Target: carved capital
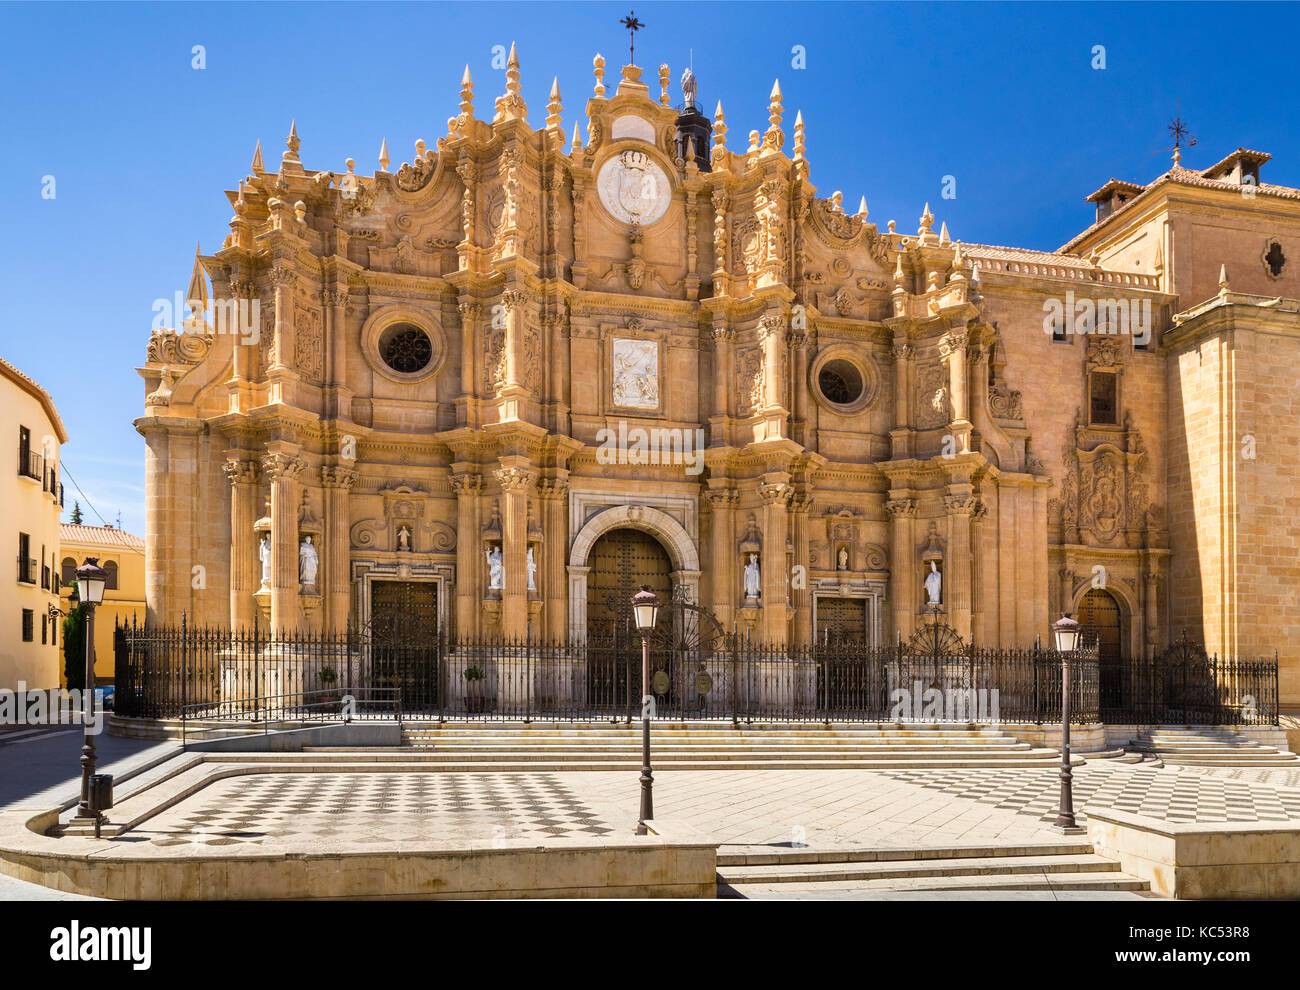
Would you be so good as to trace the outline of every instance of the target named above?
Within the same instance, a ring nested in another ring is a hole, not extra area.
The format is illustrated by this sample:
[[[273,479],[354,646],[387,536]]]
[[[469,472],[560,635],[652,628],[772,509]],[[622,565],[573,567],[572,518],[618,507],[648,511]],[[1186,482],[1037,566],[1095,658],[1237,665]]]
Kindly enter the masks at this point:
[[[916,510],[916,502],[912,499],[890,499],[885,504],[886,511],[893,517],[900,518],[914,517]]]
[[[938,341],[938,348],[941,356],[946,357],[964,350],[967,344],[968,334],[964,331],[954,331],[946,334]]]
[[[494,475],[503,491],[515,493],[524,493],[531,489],[537,477],[536,473],[522,468],[509,467],[496,470]]]
[[[569,488],[569,482],[564,479],[548,479],[539,483],[538,490],[539,497],[546,500],[562,500],[566,498]]]
[[[945,508],[949,515],[972,515],[976,502],[975,496],[968,494],[957,494],[953,495],[944,495]]]
[[[258,479],[259,469],[257,461],[252,459],[242,459],[230,458],[223,464],[223,470],[229,482],[233,485],[251,485],[256,483]]]
[[[342,466],[328,466],[321,467],[321,481],[325,488],[348,490],[355,486],[358,479],[358,472],[353,468]]]
[[[502,292],[501,299],[501,304],[507,313],[509,313],[526,305],[528,298],[527,294],[521,290],[513,288],[508,288]]]
[[[296,285],[298,278],[297,272],[290,265],[275,265],[268,271],[268,277],[273,287],[278,288],[292,288]]]
[[[294,479],[303,469],[304,463],[301,458],[281,453],[267,453],[261,459],[262,471],[270,482],[285,481]]]

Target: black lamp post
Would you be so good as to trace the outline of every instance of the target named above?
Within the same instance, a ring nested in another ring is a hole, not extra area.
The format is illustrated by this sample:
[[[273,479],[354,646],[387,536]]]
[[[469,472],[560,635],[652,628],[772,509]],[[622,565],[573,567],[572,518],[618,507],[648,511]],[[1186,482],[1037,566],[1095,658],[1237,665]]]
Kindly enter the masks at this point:
[[[640,780],[641,786],[640,810],[637,834],[644,835],[648,832],[646,822],[653,820],[652,776],[650,750],[650,714],[649,710],[650,684],[648,638],[656,623],[659,606],[657,596],[645,585],[631,598],[636,626],[642,637],[642,670],[643,762]]]
[[[1061,656],[1062,668],[1062,761],[1060,771],[1060,793],[1058,815],[1054,828],[1064,834],[1079,834],[1085,831],[1077,825],[1073,809],[1070,728],[1071,670],[1074,653],[1078,646],[1081,634],[1079,623],[1067,611],[1053,626],[1056,649]]]
[[[91,781],[96,765],[93,725],[95,697],[94,646],[94,618],[96,606],[102,603],[108,573],[98,566],[97,557],[88,557],[76,571],[78,594],[87,616],[85,647],[85,681],[83,687],[83,745],[81,758],[82,774],[80,800],[77,813],[77,818],[94,818],[98,826],[100,810],[92,800]]]

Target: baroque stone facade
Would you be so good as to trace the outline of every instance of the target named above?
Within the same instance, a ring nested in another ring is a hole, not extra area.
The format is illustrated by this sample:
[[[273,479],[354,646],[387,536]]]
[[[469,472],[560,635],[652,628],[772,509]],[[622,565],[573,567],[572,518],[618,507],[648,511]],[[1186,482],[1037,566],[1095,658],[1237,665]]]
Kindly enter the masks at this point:
[[[228,196],[235,210],[221,251],[198,258],[189,296],[221,313],[248,312],[243,325],[191,319],[184,333],[154,332],[145,366],[148,514],[148,602],[152,620],[335,630],[369,621],[375,581],[433,583],[440,630],[461,635],[585,636],[594,547],[605,534],[632,528],[654,536],[674,584],[722,622],[770,642],[806,641],[847,616],[866,640],[906,638],[927,615],[926,575],[940,574],[943,621],[982,644],[1028,645],[1092,591],[1114,602],[1121,654],[1148,657],[1183,626],[1221,652],[1263,652],[1295,631],[1295,581],[1281,589],[1262,548],[1281,539],[1293,559],[1300,532],[1269,505],[1295,479],[1294,388],[1298,331],[1300,191],[1257,183],[1262,154],[1240,151],[1202,173],[1176,166],[1148,186],[1113,181],[1094,194],[1098,222],[1055,253],[955,242],[926,206],[915,234],[881,228],[813,185],[802,116],[789,127],[779,85],[769,94],[766,129],[731,140],[724,113],[672,108],[666,66],[655,91],[628,65],[610,93],[599,55],[586,120],[566,140],[559,87],[552,87],[544,128],[529,127],[513,46],[503,94],[480,120],[468,68],[446,134],[392,173],[385,141],[373,175],[305,169],[295,127],[276,171],[261,160]],[[1284,652],[1283,697],[1300,697],[1299,656]],[[646,456],[635,437],[661,438],[694,456]],[[609,434],[633,437],[632,448],[606,457]],[[1238,456],[1247,431],[1255,440],[1251,462]]]

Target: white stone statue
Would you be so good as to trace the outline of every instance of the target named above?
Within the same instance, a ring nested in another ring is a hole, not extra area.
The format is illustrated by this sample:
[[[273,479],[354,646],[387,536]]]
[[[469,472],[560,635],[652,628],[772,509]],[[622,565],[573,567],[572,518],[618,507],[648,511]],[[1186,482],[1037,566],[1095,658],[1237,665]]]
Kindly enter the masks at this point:
[[[504,590],[504,574],[503,555],[500,546],[494,546],[486,551],[489,570],[489,590]]]
[[[399,529],[398,540],[398,549],[402,551],[410,551],[410,529],[404,525]]]
[[[941,605],[942,576],[937,568],[936,562],[932,560],[930,564],[930,573],[925,577],[924,586],[928,596],[928,605]]]
[[[305,587],[315,587],[319,561],[317,549],[313,544],[311,535],[306,535],[300,545],[299,555],[300,561],[300,582]]]
[[[838,553],[838,570],[848,570],[848,557],[847,548],[841,547]]]
[[[697,93],[697,80],[691,68],[687,67],[684,71],[681,80],[681,85],[686,107],[695,107]]]
[[[527,551],[526,559],[527,577],[527,591],[537,591],[535,579],[537,567],[534,557],[534,548],[530,546]]]
[[[760,570],[757,553],[750,553],[749,560],[744,569],[744,586],[747,599],[757,599],[760,595]]]
[[[261,590],[270,590],[272,575],[270,534],[265,534],[260,541],[259,550],[259,557],[262,565]]]

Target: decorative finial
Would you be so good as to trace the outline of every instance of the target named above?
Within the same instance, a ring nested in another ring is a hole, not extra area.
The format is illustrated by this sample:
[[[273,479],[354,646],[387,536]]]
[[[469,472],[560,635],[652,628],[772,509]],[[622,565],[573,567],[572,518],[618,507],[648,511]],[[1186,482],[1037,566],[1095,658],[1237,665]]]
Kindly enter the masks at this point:
[[[286,150],[282,157],[282,161],[287,162],[299,162],[299,157],[298,153],[301,143],[296,130],[296,117],[291,123],[291,129],[286,141]]]
[[[662,63],[659,68],[659,78],[661,89],[660,104],[664,106],[670,106],[670,95],[669,91],[670,83],[670,66],[666,63]]]
[[[841,190],[835,190],[830,197],[830,211],[839,214],[843,214],[843,195]]]
[[[896,256],[896,266],[893,275],[894,281],[901,287],[905,278],[905,274],[902,265],[902,255],[901,251]]]
[[[696,146],[694,137],[688,133],[686,138],[685,147],[685,167],[687,172],[698,172],[699,168],[699,164],[696,158]]]
[[[797,162],[805,161],[805,125],[803,120],[801,111],[797,111],[796,119],[794,127],[794,137],[793,160]]]
[[[927,201],[922,215],[919,220],[920,226],[918,232],[919,235],[925,235],[931,233],[934,218]]]
[[[1228,276],[1226,269],[1226,264],[1222,264],[1218,284],[1221,295],[1226,295],[1230,288]]]
[[[861,219],[865,221],[869,214],[865,194],[860,199],[859,210],[858,208],[857,216]]]
[[[208,295],[205,274],[201,261],[201,247],[196,241],[196,250],[190,283],[187,290],[186,299],[191,311],[191,321],[198,322],[202,320],[208,304]]]
[[[688,110],[695,108],[698,87],[696,78],[691,67],[688,66],[684,71],[681,78],[681,85],[685,106]]]
[[[726,135],[728,128],[725,122],[725,116],[722,103],[719,99],[716,105],[713,126],[713,159],[721,157],[720,153],[725,151],[726,143]]]
[[[635,65],[634,48],[634,38],[635,32],[645,26],[644,23],[639,21],[634,15],[634,11],[630,11],[628,16],[619,21],[629,32],[630,51],[629,64]]]
[[[1177,106],[1176,114],[1167,127],[1174,141],[1173,149],[1173,163],[1178,167],[1182,158],[1181,147],[1185,142],[1188,147],[1194,147],[1197,142],[1196,136],[1190,134],[1186,124],[1181,118],[1180,112],[1181,104],[1179,99]]]
[[[939,242],[941,246],[945,246],[951,242],[945,220],[941,225],[940,238]]]
[[[765,142],[768,146],[778,150],[782,147],[784,140],[784,133],[781,128],[783,114],[782,97],[779,80],[775,80],[771,91],[769,101],[769,125],[765,137]]]
[[[949,281],[960,281],[965,280],[965,276],[963,272],[964,262],[962,254],[960,242],[956,242],[951,276]]]
[[[244,178],[239,180],[238,192],[234,207],[236,215],[242,215],[247,208],[247,204],[244,196],[245,184]]]
[[[381,140],[381,147],[378,160],[380,166],[380,170],[385,172],[387,171],[390,160],[386,142],[386,138]]]
[[[751,130],[749,134],[749,145],[747,149],[747,153],[754,153],[758,151],[761,145],[761,138],[759,130]]]
[[[259,138],[256,145],[251,165],[251,169],[255,175],[263,173],[265,171],[261,146]]]
[[[550,91],[547,109],[548,113],[546,124],[547,128],[559,129],[561,125],[562,104],[560,91],[558,85],[558,76],[553,78],[553,84]]]
[[[473,119],[473,82],[469,66],[467,63],[462,77],[460,94],[461,98],[459,106],[460,111],[469,119]]]
[[[596,80],[594,91],[595,97],[603,97],[606,91],[603,81],[605,73],[605,59],[601,54],[597,53],[593,60],[593,69]]]
[[[575,122],[573,131],[573,135],[571,153],[576,155],[582,148],[582,144],[579,124]]]
[[[521,94],[519,63],[516,44],[513,40],[507,60],[506,83],[506,93],[495,101],[495,113],[493,123],[517,119],[526,119],[527,108]]]
[[[427,146],[425,141],[422,139],[417,139],[415,143],[415,154],[418,159],[424,157]]]
[[[895,234],[896,221],[892,219],[887,222],[887,229],[889,234]]]
[[[305,222],[306,212],[306,203],[302,200],[297,200],[294,207],[295,213],[295,219],[300,223]]]

